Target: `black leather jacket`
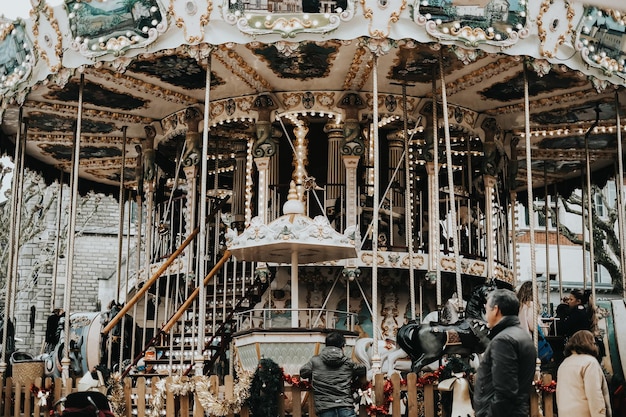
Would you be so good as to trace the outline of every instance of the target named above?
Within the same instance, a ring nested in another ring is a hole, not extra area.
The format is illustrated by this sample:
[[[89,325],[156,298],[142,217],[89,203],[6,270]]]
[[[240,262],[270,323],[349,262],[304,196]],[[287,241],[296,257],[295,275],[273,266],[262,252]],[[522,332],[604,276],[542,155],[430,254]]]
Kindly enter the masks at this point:
[[[300,377],[309,379],[312,385],[314,396],[315,411],[318,414],[323,411],[340,407],[353,407],[352,383],[355,379],[366,374],[366,369],[364,365],[354,363],[347,357],[343,354],[343,350],[337,347],[323,347],[319,355],[314,356],[304,365],[300,368]]]
[[[575,333],[580,330],[591,330],[591,322],[589,313],[587,309],[582,305],[578,305],[569,310],[569,314],[565,317],[563,321],[562,326],[563,335],[567,337],[571,337]]]
[[[518,316],[504,316],[498,324],[491,329],[489,336],[491,340],[481,360],[477,373],[473,400],[476,417],[527,417],[529,413],[529,403],[537,356],[534,344],[527,330],[521,328]]]

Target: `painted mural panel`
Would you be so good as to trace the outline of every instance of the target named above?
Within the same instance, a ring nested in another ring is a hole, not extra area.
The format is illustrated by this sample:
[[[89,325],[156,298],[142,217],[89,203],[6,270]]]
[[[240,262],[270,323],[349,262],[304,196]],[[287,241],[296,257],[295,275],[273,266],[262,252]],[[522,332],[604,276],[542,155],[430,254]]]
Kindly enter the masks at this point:
[[[474,47],[480,44],[489,44],[503,46],[512,45],[528,34],[527,23],[526,0],[421,0],[414,3],[414,21],[421,25],[425,25],[427,32],[438,39],[447,40],[459,40],[467,47]]]
[[[10,90],[14,90],[21,83],[27,80],[31,73],[34,62],[31,41],[27,38],[23,24],[0,18],[0,93],[4,93]]]
[[[354,0],[224,0],[224,19],[232,24],[236,24],[242,32],[255,35],[270,34],[278,34],[285,38],[290,38],[301,32],[318,33],[327,33],[337,28],[341,21],[346,21],[352,18],[354,14]]]
[[[614,14],[609,11],[604,11],[594,8],[587,8],[585,11],[585,16],[581,21],[578,32],[578,42],[577,44],[580,49],[583,60],[591,66],[601,69],[607,75],[618,75],[619,77],[626,78],[626,20],[623,16]]]
[[[164,32],[167,26],[164,12],[156,0],[66,0],[65,5],[68,12],[73,39],[72,47],[87,56],[97,56],[107,54],[119,55],[132,48],[144,47],[155,40],[159,34]]]

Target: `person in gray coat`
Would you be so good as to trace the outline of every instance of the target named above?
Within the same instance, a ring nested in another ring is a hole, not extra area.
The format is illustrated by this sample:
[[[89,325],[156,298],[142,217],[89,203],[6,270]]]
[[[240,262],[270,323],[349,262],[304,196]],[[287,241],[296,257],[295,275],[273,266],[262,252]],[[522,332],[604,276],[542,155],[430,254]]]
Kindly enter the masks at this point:
[[[317,417],[356,417],[352,392],[352,384],[354,380],[366,374],[366,369],[364,365],[355,363],[345,356],[343,349],[345,342],[343,335],[337,332],[328,333],[325,341],[326,345],[319,354],[314,356],[300,368],[300,377],[310,380],[313,389],[315,410]]]
[[[481,360],[476,376],[473,401],[476,417],[527,417],[529,413],[529,402],[535,370],[537,354],[534,344],[527,329],[522,329],[518,316],[519,308],[519,302],[515,293],[506,289],[497,289],[488,296],[486,306],[487,324],[490,330],[488,335],[491,340]]]

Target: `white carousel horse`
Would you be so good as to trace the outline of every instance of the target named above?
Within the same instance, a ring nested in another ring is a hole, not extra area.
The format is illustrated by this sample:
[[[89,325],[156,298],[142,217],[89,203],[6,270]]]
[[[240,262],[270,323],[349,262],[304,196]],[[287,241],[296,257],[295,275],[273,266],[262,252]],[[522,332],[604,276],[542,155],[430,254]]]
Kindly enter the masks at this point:
[[[462,305],[464,310],[468,303],[464,300],[460,299],[455,292],[450,299],[449,298],[444,306],[441,310],[436,310],[429,313],[420,321],[423,323],[437,322],[448,323],[454,323],[459,320],[459,316],[460,306]]]
[[[384,341],[378,341],[378,352],[380,359],[381,373],[385,374],[389,377],[396,372],[407,372],[411,370],[412,363],[406,352],[396,346],[395,340],[389,338]],[[366,337],[357,340],[354,347],[354,355],[358,362],[366,366],[367,372],[367,379],[371,381],[373,379],[372,360],[373,351],[372,346],[373,342],[373,338]]]

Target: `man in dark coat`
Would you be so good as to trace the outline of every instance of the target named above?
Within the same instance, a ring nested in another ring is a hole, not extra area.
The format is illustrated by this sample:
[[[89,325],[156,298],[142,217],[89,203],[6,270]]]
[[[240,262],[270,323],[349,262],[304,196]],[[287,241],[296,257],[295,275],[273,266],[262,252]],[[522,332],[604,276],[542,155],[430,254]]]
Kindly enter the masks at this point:
[[[354,363],[342,353],[345,342],[343,335],[337,332],[331,332],[326,338],[326,345],[318,355],[312,357],[300,370],[300,377],[311,380],[314,396],[315,411],[318,417],[356,417],[353,400],[352,389],[352,382],[357,378],[366,375],[366,369],[364,365]]]
[[[529,413],[529,403],[536,364],[537,353],[533,342],[528,331],[521,328],[518,316],[519,302],[514,292],[504,289],[499,289],[494,291],[489,295],[486,306],[487,323],[490,329],[489,336],[491,340],[481,360],[477,373],[473,400],[476,417],[527,417]]]

